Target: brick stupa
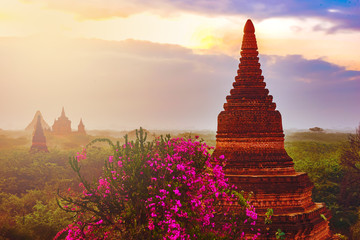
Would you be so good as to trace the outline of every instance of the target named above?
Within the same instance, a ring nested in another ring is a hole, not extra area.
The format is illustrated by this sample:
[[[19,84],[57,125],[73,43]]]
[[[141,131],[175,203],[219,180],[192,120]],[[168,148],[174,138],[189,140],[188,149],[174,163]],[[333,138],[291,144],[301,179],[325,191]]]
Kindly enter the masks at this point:
[[[54,123],[52,127],[53,134],[58,135],[66,135],[71,134],[72,130],[71,129],[71,121],[67,118],[65,114],[64,107],[62,109],[61,116],[56,120],[54,120]]]
[[[41,118],[42,119],[40,115],[38,115],[37,121],[35,127],[32,139],[32,145],[30,149],[30,152],[48,152],[48,149],[46,144],[46,140],[41,122]]]
[[[292,158],[289,157],[284,148],[284,138],[281,115],[279,111],[275,110],[276,106],[266,86],[259,61],[254,27],[250,19],[245,24],[240,62],[238,71],[230,93],[226,98],[227,102],[224,105],[224,110],[218,115],[218,131],[217,129],[215,156],[224,155],[228,161],[224,171],[231,182],[247,193],[253,191],[252,203],[260,217],[255,228],[268,229],[269,235],[264,235],[259,239],[275,239],[275,230],[280,229],[286,233],[286,239],[309,239],[314,240],[331,239],[328,223],[321,215],[328,219],[332,216],[322,203],[314,203],[311,198],[313,186],[306,173],[300,172],[295,172]],[[274,212],[271,225],[263,225],[263,218],[267,208],[272,208]]]

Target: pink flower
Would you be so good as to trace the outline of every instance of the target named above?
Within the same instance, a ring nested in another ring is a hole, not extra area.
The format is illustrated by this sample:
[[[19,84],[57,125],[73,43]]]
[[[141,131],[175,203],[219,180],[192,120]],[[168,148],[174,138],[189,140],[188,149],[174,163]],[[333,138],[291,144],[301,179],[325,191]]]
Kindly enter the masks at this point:
[[[178,189],[177,187],[175,190],[172,191],[176,194],[174,195],[180,196],[181,194],[179,190]]]
[[[133,215],[137,223],[144,223],[140,228],[150,231],[155,231],[157,236],[161,236],[165,239],[196,239],[197,235],[189,234],[188,227],[196,225],[200,232],[210,232],[216,235],[228,237],[249,221],[254,226],[257,215],[254,208],[242,206],[242,214],[248,217],[244,222],[234,217],[229,206],[222,217],[228,222],[217,223],[213,213],[220,211],[218,205],[221,199],[231,205],[236,198],[231,192],[236,186],[230,187],[223,171],[225,156],[219,156],[217,161],[209,152],[210,147],[200,141],[178,138],[164,142],[158,138],[149,149],[144,144],[144,154],[139,151],[139,144],[128,143],[123,145],[124,149],[114,151],[113,156],[109,156],[109,163],[117,159],[117,164],[107,164],[102,178],[98,179],[98,184],[83,189],[83,194],[79,199],[90,201],[95,198],[100,209],[105,209],[106,219],[100,219],[106,222],[116,220],[116,226],[126,230],[127,221],[120,222],[126,218],[125,214],[140,206],[145,214]],[[78,221],[69,227],[67,239],[110,239],[118,237],[115,227],[103,224],[94,224],[94,220],[99,218],[77,206],[76,211],[80,210]],[[110,206],[125,206],[125,211],[106,213]],[[141,216],[147,216],[147,219],[137,220]],[[68,202],[70,209],[75,205]],[[245,236],[242,232],[241,239]],[[185,220],[189,224],[183,224]],[[131,201],[135,198],[135,203]]]
[[[155,227],[152,219],[150,219],[149,222],[148,226],[149,230],[154,230]]]

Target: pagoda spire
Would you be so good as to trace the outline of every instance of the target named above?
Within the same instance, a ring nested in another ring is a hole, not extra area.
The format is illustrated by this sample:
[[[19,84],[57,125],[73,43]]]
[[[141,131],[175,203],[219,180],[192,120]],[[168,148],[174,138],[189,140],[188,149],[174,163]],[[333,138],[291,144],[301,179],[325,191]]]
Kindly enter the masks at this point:
[[[80,122],[78,126],[78,133],[84,135],[86,135],[85,127],[83,123],[82,119],[81,117]]]
[[[230,110],[228,111],[243,109],[256,108],[267,109],[271,111],[275,110],[276,104],[272,102],[273,97],[269,93],[268,89],[264,88],[266,87],[260,66],[257,48],[257,44],[255,34],[255,30],[251,20],[248,20],[244,28],[244,35],[242,43],[242,48],[239,68],[233,84],[234,88],[230,91],[230,95],[226,97],[227,101],[224,105],[225,111]],[[282,133],[281,121],[279,126],[277,126],[277,132]],[[278,112],[274,115],[279,115],[276,117],[281,119],[280,114]],[[263,131],[265,129],[259,129],[259,131]]]
[[[224,105],[224,109],[218,116],[218,126],[216,138],[216,147],[213,155],[217,157],[224,155],[227,160],[224,170],[229,182],[247,193],[253,192],[254,194],[251,200],[261,220],[257,226],[264,229],[269,229],[269,239],[275,239],[275,233],[278,228],[286,233],[286,239],[293,239],[297,240],[310,239],[323,240],[331,238],[328,223],[321,218],[322,213],[328,220],[332,216],[322,203],[314,203],[311,198],[313,186],[306,173],[295,172],[293,161],[284,149],[284,136],[281,115],[276,109],[276,105],[266,86],[259,61],[254,24],[248,19],[244,28],[244,35],[241,48],[241,56],[239,66],[235,80]],[[265,213],[270,207],[274,212],[271,225],[263,225]],[[246,229],[246,234],[250,234],[252,229]]]
[[[242,45],[242,50],[248,49],[251,50],[257,50],[257,44],[255,34],[255,29],[253,24],[251,20],[249,19],[248,19],[245,25],[244,29],[244,33]]]
[[[64,107],[62,107],[61,117],[66,117],[65,114]]]
[[[31,152],[38,152],[36,151],[48,152],[47,146],[46,144],[46,140],[41,123],[41,117],[39,114],[38,116],[32,140],[32,145],[30,151]]]
[[[239,151],[237,154],[245,154],[244,150],[250,148],[258,154],[250,154],[251,163],[247,161],[236,158],[236,162],[226,171],[235,173],[246,172],[250,174],[253,170],[257,172],[263,167],[267,167],[279,169],[285,173],[294,172],[292,159],[286,153],[284,147],[284,137],[280,112],[275,110],[276,106],[266,86],[259,61],[255,31],[252,21],[248,19],[245,25],[241,51],[241,56],[239,66],[233,87],[230,91],[230,95],[227,96],[223,111],[218,115],[217,147],[217,151],[225,151],[224,146],[231,142],[236,142]],[[228,149],[233,156],[235,149]],[[276,158],[271,154],[272,152],[276,152]],[[235,159],[230,159],[227,161],[235,161]],[[264,153],[270,153],[265,156]]]

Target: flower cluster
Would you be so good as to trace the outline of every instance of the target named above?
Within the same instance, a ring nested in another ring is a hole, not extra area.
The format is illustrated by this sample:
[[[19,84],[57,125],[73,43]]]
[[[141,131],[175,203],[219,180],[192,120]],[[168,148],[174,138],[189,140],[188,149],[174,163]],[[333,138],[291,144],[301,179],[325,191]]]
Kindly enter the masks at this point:
[[[79,163],[80,161],[86,159],[86,149],[85,148],[81,151],[83,152],[77,152],[76,158]]]
[[[83,186],[83,194],[77,198],[62,197],[62,201],[72,206],[78,217],[74,223],[67,227],[67,239],[215,239],[245,239],[243,229],[246,224],[248,228],[255,226],[257,216],[253,207],[248,204],[241,194],[237,192],[235,188],[230,186],[223,171],[224,157],[215,158],[208,152],[211,148],[201,141],[179,138],[162,137],[152,142],[145,142],[146,138],[141,128],[136,142],[125,142],[124,146],[114,145],[114,153],[106,162],[103,175],[94,186],[83,179],[80,173],[80,164],[75,157],[70,164],[79,176]],[[257,237],[259,233],[254,233],[253,240]]]

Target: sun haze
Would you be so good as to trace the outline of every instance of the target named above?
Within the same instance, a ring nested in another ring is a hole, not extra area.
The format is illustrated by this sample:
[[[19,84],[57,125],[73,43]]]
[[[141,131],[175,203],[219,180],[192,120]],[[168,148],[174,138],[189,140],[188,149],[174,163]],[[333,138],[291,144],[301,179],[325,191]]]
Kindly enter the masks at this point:
[[[155,129],[216,129],[216,117],[236,75],[243,26],[247,18],[251,18],[255,24],[263,72],[270,91],[282,114],[285,128],[308,128],[317,125],[327,128],[354,128],[360,120],[358,108],[360,85],[360,60],[357,55],[360,49],[359,1],[340,3],[335,2],[323,3],[316,1],[306,4],[301,1],[293,1],[285,6],[281,0],[270,3],[266,1],[171,1],[167,0],[151,1],[124,1],[112,0],[106,1],[34,0],[0,0],[0,129],[23,129],[31,120],[37,110],[41,111],[45,120],[50,124],[59,116],[63,105],[68,116],[77,123],[81,117],[88,129],[132,129],[142,126]]]

